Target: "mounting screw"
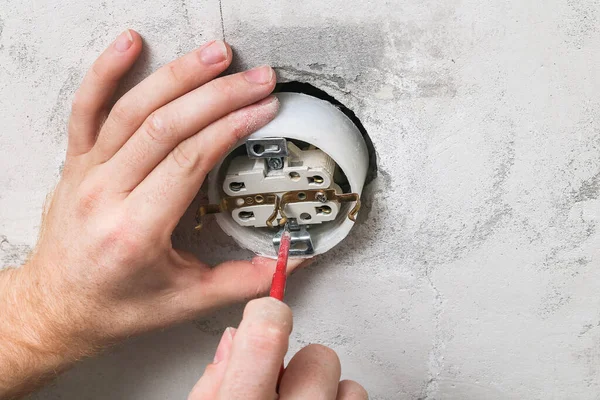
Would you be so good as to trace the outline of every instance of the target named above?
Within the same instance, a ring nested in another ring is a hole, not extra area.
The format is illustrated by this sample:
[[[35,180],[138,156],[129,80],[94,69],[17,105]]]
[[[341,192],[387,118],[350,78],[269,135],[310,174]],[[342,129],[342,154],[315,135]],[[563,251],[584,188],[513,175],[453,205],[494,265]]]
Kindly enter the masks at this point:
[[[281,158],[269,158],[267,161],[268,167],[271,169],[275,170],[279,170],[283,168],[283,159]]]
[[[326,203],[327,201],[327,196],[322,192],[317,192],[315,195],[315,199],[320,202],[322,203]]]

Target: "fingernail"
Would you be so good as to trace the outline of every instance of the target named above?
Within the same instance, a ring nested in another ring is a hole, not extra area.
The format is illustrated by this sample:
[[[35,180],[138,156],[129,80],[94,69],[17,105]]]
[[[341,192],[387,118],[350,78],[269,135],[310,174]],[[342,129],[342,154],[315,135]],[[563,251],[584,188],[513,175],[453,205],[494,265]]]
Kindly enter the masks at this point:
[[[230,351],[233,339],[236,329],[228,326],[223,334],[218,346],[213,360],[213,364],[217,364],[225,359]]]
[[[278,101],[277,97],[273,96],[269,96],[264,99],[256,103],[256,106],[262,107],[270,105],[273,103],[278,102]]]
[[[272,68],[267,65],[263,66],[257,67],[247,71],[244,74],[246,80],[251,83],[260,84],[265,84],[270,82],[273,78],[274,73]]]
[[[317,261],[316,257],[312,257],[312,258],[307,259],[302,262],[301,263],[298,267],[298,269],[304,268],[309,266],[316,262]]]
[[[292,314],[290,308],[282,302],[272,297],[263,297],[265,298],[256,299],[249,302],[245,307],[243,319],[247,319],[253,321],[268,321],[277,325],[288,328],[291,333],[292,321]]]
[[[131,46],[133,43],[133,37],[130,31],[126,30],[119,35],[115,41],[115,49],[119,52],[124,52],[128,50]]]
[[[200,58],[203,63],[208,65],[212,64],[216,64],[224,61],[227,57],[227,49],[223,41],[219,40],[216,40],[200,50]]]

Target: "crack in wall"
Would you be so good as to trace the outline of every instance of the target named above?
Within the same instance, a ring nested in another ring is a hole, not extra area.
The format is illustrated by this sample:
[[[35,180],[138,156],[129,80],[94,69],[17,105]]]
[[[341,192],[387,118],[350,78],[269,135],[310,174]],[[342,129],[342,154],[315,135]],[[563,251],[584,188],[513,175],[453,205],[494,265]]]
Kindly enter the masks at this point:
[[[343,77],[336,74],[330,74],[300,69],[287,65],[273,67],[276,71],[280,71],[291,75],[296,80],[305,81],[318,81],[328,86],[333,86],[330,84],[334,84],[335,88],[343,92],[347,93],[351,92],[346,88],[347,80]],[[355,81],[359,78],[357,76],[351,81]]]
[[[434,294],[433,304],[434,312],[434,324],[435,330],[432,342],[432,347],[429,352],[427,365],[428,371],[428,378],[424,385],[418,400],[435,400],[439,388],[438,377],[441,373],[444,365],[443,358],[443,351],[446,345],[445,341],[442,336],[441,329],[441,316],[444,311],[444,299],[441,293],[437,288],[432,279],[431,274],[434,269],[427,267],[425,273],[425,277],[430,287]]]
[[[192,26],[191,21],[189,15],[189,11],[186,0],[182,0],[181,3],[182,8],[183,12],[183,17],[185,22],[187,26],[190,30],[191,31]]]
[[[577,190],[573,191],[573,199],[574,203],[587,201],[588,200],[594,200],[598,198],[600,194],[600,171],[590,178],[582,182],[581,186]]]
[[[11,243],[5,235],[0,235],[0,270],[6,267],[16,267],[21,265],[26,262],[26,261],[33,250],[32,247],[26,244],[17,244]]]
[[[224,21],[222,5],[222,0],[219,0],[220,21],[221,22],[222,36],[223,41],[225,41],[225,34]]]

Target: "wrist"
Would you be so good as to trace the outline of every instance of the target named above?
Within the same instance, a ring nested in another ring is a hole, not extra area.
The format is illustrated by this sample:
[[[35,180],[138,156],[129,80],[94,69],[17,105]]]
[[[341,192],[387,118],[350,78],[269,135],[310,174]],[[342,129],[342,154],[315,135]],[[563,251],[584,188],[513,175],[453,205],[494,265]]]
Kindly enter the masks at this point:
[[[73,362],[93,352],[93,347],[82,337],[82,333],[77,324],[69,324],[69,315],[73,315],[74,309],[68,310],[67,293],[63,299],[55,291],[49,281],[40,279],[35,268],[29,264],[19,268],[0,271],[0,314],[2,318],[0,325],[0,352],[3,356],[0,366],[0,399],[3,393],[16,394],[27,391],[69,367]]]
[[[76,289],[70,286],[68,280],[61,277],[60,268],[41,268],[35,258],[20,268],[9,270],[11,274],[9,278],[10,288],[6,291],[13,296],[9,302],[17,313],[6,310],[13,318],[10,329],[25,340],[28,346],[42,353],[53,354],[58,354],[65,358],[78,359],[86,355],[99,345],[96,330],[87,322],[86,313],[82,311],[83,301],[78,297]],[[43,274],[49,269],[50,273]]]

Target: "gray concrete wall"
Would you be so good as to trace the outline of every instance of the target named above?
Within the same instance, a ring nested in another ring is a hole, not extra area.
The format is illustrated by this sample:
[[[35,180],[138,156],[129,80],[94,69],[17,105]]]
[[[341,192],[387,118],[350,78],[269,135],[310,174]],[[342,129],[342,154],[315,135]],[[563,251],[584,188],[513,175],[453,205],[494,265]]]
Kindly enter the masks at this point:
[[[324,89],[356,111],[371,136],[379,156],[379,176],[368,189],[370,196],[359,224],[348,239],[309,268],[294,275],[289,282],[289,302],[296,315],[291,351],[314,341],[336,349],[343,363],[343,377],[362,381],[374,399],[597,399],[600,392],[600,196],[600,4],[597,0],[391,1],[307,0],[247,1],[219,0],[139,1],[0,1],[0,262],[5,266],[21,262],[35,242],[43,198],[59,177],[66,141],[65,125],[71,96],[94,57],[125,27],[136,28],[145,38],[147,51],[129,86],[160,65],[223,33],[237,53],[236,69],[266,62],[276,67],[281,80],[302,80]],[[222,329],[239,321],[240,307],[234,307],[198,321],[141,337],[96,359],[83,362],[35,399],[183,399],[211,357]],[[215,262],[229,255],[248,257],[221,233],[195,238],[189,235],[190,216],[176,232],[176,242]]]

